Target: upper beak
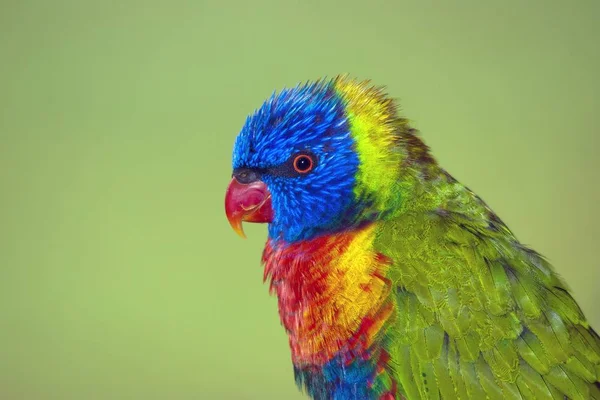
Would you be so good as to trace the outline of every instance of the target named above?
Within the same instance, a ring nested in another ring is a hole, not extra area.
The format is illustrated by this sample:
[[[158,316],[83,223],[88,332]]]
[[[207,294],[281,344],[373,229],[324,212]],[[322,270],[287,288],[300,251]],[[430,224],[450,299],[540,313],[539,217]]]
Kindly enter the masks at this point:
[[[243,238],[246,237],[243,230],[242,222],[267,223],[271,222],[273,218],[273,212],[271,202],[271,196],[264,182],[259,180],[246,184],[242,184],[234,177],[229,184],[226,194],[225,201],[225,209],[228,220],[235,232]]]

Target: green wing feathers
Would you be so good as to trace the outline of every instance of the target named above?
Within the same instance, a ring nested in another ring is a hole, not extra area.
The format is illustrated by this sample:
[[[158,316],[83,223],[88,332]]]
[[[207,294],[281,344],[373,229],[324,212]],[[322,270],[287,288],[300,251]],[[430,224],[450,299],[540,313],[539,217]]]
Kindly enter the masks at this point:
[[[543,257],[520,244],[509,230],[478,197],[464,187],[457,186],[457,190],[433,212],[411,211],[381,223],[376,244],[377,249],[395,261],[390,278],[396,287],[397,319],[385,334],[389,337],[392,368],[401,390],[408,399],[600,399],[600,338],[589,326],[582,312],[562,281]]]

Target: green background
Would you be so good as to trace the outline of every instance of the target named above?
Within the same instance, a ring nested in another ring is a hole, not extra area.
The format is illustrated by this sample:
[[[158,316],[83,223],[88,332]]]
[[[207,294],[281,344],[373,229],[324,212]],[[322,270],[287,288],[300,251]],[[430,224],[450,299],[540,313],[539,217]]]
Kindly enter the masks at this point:
[[[523,241],[548,257],[568,282],[592,323],[600,328],[598,251],[600,235],[599,140],[600,3],[596,1],[420,1],[270,2],[136,1],[1,1],[0,5],[0,399],[303,399],[295,387],[286,337],[279,323],[275,299],[269,296],[259,261],[266,234],[265,226],[246,226],[249,240],[240,240],[228,226],[223,209],[224,191],[229,180],[232,143],[245,119],[272,91],[302,81],[344,72],[385,85],[449,171],[483,197]]]

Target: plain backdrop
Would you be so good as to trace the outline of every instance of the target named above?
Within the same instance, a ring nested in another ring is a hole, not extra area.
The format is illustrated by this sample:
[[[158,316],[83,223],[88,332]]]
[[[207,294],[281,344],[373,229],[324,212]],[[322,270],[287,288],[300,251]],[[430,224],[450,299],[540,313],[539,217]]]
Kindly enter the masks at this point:
[[[245,119],[273,90],[344,72],[387,86],[445,169],[480,195],[500,216],[522,241],[548,257],[569,284],[592,324],[600,329],[598,248],[600,236],[599,139],[600,3],[596,1],[339,1],[209,1],[6,0],[0,2],[0,399],[77,399],[302,399],[294,384],[288,344],[273,299],[262,281],[260,257],[266,234],[265,226],[247,226],[248,240],[238,239],[225,220],[223,198],[230,177],[232,144]]]

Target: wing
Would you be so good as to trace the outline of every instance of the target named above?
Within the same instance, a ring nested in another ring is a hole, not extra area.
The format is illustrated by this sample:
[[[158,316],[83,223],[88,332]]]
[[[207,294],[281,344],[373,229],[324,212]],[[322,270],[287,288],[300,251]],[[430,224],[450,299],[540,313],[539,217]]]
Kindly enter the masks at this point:
[[[402,392],[410,399],[600,399],[600,338],[588,324],[581,310],[549,263],[537,253],[521,245],[510,231],[476,195],[463,187],[462,193],[435,212],[410,212],[382,224],[376,242],[376,249],[395,261],[390,277],[396,287],[397,319],[387,332],[392,371]]]

